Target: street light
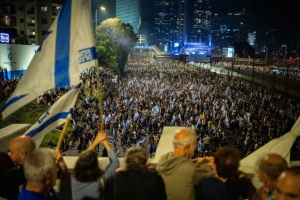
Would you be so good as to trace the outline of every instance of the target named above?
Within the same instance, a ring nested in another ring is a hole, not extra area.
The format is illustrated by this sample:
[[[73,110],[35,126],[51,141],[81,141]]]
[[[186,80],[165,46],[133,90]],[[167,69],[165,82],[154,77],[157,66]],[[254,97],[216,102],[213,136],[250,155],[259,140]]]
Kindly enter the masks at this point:
[[[268,52],[268,48],[269,47],[265,46],[265,54],[266,52],[265,59],[265,68],[267,66],[267,62]]]
[[[97,25],[98,17],[98,8],[96,8],[95,13],[95,31],[96,33],[96,29],[98,24]],[[100,10],[105,11],[106,9],[103,5],[102,7],[101,5]]]
[[[287,45],[284,45],[283,43],[282,47],[285,48],[284,57],[284,66],[286,62],[287,49]]]

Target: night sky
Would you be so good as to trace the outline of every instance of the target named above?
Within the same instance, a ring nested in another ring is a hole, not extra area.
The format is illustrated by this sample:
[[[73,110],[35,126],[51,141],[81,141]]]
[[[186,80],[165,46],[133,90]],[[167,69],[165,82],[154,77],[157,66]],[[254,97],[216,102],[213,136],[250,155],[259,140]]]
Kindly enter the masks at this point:
[[[266,31],[272,29],[276,29],[279,44],[296,45],[298,38],[300,39],[300,9],[296,5],[295,1],[287,0],[211,0],[210,3],[212,4],[213,12],[239,11],[243,7],[252,9],[254,13],[254,28],[256,29],[258,37],[259,38],[263,39]],[[151,27],[151,20],[153,20],[152,14],[153,4],[154,0],[142,0],[142,19],[144,19],[142,22],[142,28],[147,29]]]
[[[297,46],[297,42],[299,39],[299,48],[300,46],[300,8],[296,5],[296,1],[288,0],[209,0],[213,8],[213,12],[239,11],[243,7],[252,9],[254,13],[254,26],[257,32],[257,36],[263,39],[266,31],[270,29],[276,29],[279,44],[286,44],[289,46],[293,45],[295,48]],[[142,27],[143,33],[147,34],[151,32],[153,25],[153,8],[154,0],[141,0],[142,4]],[[102,0],[92,0],[92,4],[97,2],[101,3]],[[64,1],[62,0],[56,0],[59,1]]]
[[[211,0],[212,5],[214,10],[221,11],[225,9],[230,10],[231,8],[236,9],[244,7],[252,9],[254,13],[254,25],[257,30],[258,34],[262,34],[266,31],[270,29],[276,29],[278,34],[278,38],[281,42],[286,44],[291,43],[291,37],[299,37],[300,23],[300,19],[299,10],[293,1],[285,0],[225,0]]]

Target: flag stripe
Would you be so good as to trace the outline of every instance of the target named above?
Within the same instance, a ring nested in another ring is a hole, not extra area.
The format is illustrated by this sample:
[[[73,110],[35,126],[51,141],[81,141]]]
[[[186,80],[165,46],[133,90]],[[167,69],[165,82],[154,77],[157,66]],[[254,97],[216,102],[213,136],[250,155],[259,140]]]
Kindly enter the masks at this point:
[[[42,125],[37,128],[32,130],[25,135],[27,136],[33,137],[37,134],[42,131],[54,122],[55,122],[60,119],[66,119],[69,113],[70,112],[62,112],[60,113],[59,113],[55,115],[46,121],[42,123]]]
[[[75,105],[77,100],[78,94],[80,92],[81,84],[81,83],[77,85],[72,87],[67,93],[62,96],[44,113],[30,129],[26,131],[24,135],[32,137],[35,142],[37,147],[39,147],[42,141],[46,134],[57,127],[66,122],[66,118],[68,118],[71,114]]]
[[[28,95],[26,93],[25,95],[21,95],[13,98],[10,100],[2,107],[1,112],[2,112],[8,107],[16,102],[20,100],[26,96]]]
[[[71,0],[67,0],[63,7],[62,8],[57,25],[56,43],[55,56],[56,60],[55,61],[55,88],[61,88],[65,86],[70,86],[69,65],[69,57],[67,56],[61,58],[60,56],[65,54],[61,54],[61,52],[69,52],[70,50],[71,26],[72,2]]]
[[[1,109],[3,118],[4,119],[9,115],[30,102],[39,96],[52,89],[58,89],[68,87],[77,84],[80,80],[80,72],[82,70],[97,66],[97,57],[95,45],[95,40],[93,32],[91,20],[90,1],[86,0],[65,0],[64,4],[61,11],[54,21],[41,43],[40,47],[31,61],[25,73],[22,77],[13,93]]]

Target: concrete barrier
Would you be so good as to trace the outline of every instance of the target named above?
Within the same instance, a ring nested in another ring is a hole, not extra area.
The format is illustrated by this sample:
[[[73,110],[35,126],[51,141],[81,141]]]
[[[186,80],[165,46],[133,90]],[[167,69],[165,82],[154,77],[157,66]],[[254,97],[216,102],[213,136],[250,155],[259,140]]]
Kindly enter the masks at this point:
[[[9,143],[14,137],[22,135],[31,127],[31,124],[12,124],[8,126],[1,129],[0,130],[0,150],[6,152],[9,150]]]

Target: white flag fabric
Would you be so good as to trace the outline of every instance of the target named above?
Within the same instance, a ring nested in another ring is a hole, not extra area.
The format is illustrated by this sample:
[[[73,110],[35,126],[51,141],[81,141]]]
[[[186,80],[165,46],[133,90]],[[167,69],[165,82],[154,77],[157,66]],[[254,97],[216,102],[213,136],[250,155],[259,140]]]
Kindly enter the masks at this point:
[[[35,142],[37,147],[39,147],[45,136],[48,133],[57,127],[66,122],[67,117],[72,113],[74,107],[77,100],[77,97],[81,87],[81,83],[77,85],[72,88],[65,94],[56,101],[37,121],[24,135],[32,137]]]
[[[81,70],[97,66],[97,58],[95,44],[95,40],[92,26],[90,1],[86,0],[66,0],[61,11],[51,26],[22,78],[11,96],[2,108],[1,112],[2,112],[3,119],[25,105],[29,103],[37,97],[49,90],[66,87],[74,85],[80,81],[80,72]]]
[[[139,116],[139,112],[135,112],[137,113],[134,113],[134,116],[133,121],[136,121],[137,120]]]

